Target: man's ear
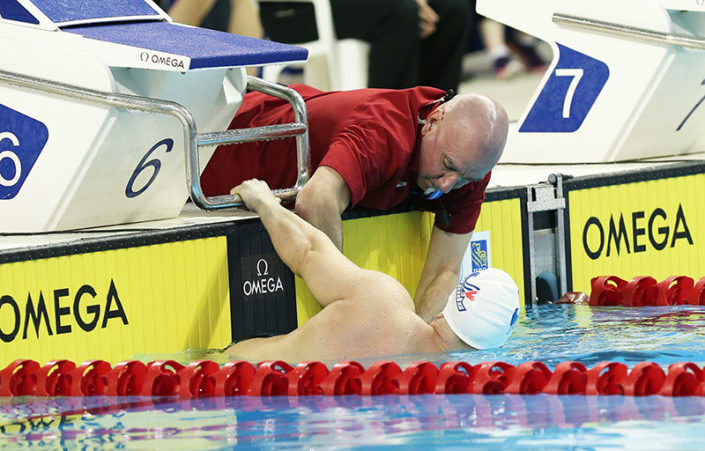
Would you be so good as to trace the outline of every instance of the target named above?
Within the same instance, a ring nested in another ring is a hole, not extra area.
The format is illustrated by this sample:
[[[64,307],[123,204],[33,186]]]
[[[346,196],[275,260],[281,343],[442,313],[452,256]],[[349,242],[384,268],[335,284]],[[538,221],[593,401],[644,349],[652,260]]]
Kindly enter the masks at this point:
[[[443,119],[445,112],[442,106],[437,108],[428,115],[425,121],[425,123],[421,130],[421,135],[423,136],[430,131],[433,127],[437,126],[439,122]]]

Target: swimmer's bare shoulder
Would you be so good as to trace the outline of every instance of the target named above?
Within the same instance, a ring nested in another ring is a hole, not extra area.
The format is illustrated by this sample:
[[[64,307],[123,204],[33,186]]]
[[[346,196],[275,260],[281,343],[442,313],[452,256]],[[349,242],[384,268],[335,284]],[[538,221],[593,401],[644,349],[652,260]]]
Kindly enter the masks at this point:
[[[417,352],[417,346],[414,340],[427,325],[415,314],[413,301],[404,287],[395,279],[379,272],[359,269],[357,274],[352,274],[357,280],[356,286],[342,298],[331,303],[301,326],[287,335],[270,338],[247,340],[232,347],[227,351],[230,358],[280,359],[292,362],[311,360],[330,360],[351,359]]]

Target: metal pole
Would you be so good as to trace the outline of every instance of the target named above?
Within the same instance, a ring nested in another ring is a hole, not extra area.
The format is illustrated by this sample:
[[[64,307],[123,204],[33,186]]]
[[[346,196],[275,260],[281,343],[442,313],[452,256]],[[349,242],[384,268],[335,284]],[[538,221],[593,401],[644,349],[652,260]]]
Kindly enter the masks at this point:
[[[681,47],[701,50],[705,50],[705,39],[697,36],[684,34],[668,33],[610,22],[603,21],[565,14],[559,13],[554,13],[552,17],[552,21],[557,24],[575,28],[612,34],[636,40],[663,45],[671,45]]]

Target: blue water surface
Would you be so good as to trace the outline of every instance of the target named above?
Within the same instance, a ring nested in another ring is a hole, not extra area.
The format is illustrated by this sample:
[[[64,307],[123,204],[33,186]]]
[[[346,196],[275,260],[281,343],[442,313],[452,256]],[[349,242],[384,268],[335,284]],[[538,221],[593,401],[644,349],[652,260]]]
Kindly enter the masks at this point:
[[[417,396],[339,397],[247,397],[186,400],[178,399],[88,397],[84,398],[17,398],[0,400],[0,449],[32,448],[71,449],[227,449],[231,448],[264,449],[371,449],[383,447],[448,449],[487,448],[512,449],[701,449],[705,440],[705,398],[633,397],[613,396],[421,395]],[[610,308],[592,309],[585,306],[544,306],[527,311],[507,344],[499,350],[395,357],[402,366],[416,360],[430,360],[438,364],[450,360],[465,360],[473,364],[494,359],[516,364],[529,360],[541,360],[551,368],[563,360],[577,360],[590,367],[603,360],[619,361],[631,366],[644,360],[655,361],[664,367],[673,362],[690,361],[702,366],[705,362],[705,309],[694,307]],[[186,354],[172,357],[187,361]]]

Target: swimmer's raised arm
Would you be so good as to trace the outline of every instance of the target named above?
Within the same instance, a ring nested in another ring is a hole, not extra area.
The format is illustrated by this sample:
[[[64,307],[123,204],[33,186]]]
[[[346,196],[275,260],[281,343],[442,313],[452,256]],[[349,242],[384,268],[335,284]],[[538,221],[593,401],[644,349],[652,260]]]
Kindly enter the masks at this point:
[[[281,258],[293,271],[301,276],[313,295],[325,308],[293,331],[283,336],[247,339],[232,345],[224,351],[231,359],[303,361],[308,360],[345,360],[398,354],[427,353],[466,348],[470,338],[462,338],[455,332],[459,329],[464,337],[471,337],[491,330],[506,338],[516,320],[519,304],[518,291],[510,276],[505,277],[511,282],[498,284],[504,291],[492,291],[489,284],[481,296],[494,307],[490,315],[483,319],[476,309],[461,319],[454,317],[455,327],[441,315],[429,325],[415,313],[413,301],[403,286],[393,278],[380,272],[361,269],[345,257],[325,234],[290,211],[282,207],[264,182],[252,179],[231,190],[233,194],[239,194],[247,205],[259,214],[277,252]],[[505,297],[511,305],[498,316],[495,304],[501,302]],[[450,301],[453,307],[458,296],[455,292]],[[506,319],[509,330],[501,323]],[[473,305],[480,305],[476,298]]]
[[[275,249],[282,260],[293,272],[302,278],[317,301],[324,307],[335,301],[350,298],[360,298],[373,296],[382,289],[380,283],[389,285],[392,290],[400,289],[405,292],[402,286],[394,279],[386,275],[361,269],[342,254],[325,234],[292,212],[281,206],[279,200],[273,195],[265,182],[258,180],[249,180],[234,188],[230,193],[240,195],[247,206],[259,214],[262,222],[269,234]]]

